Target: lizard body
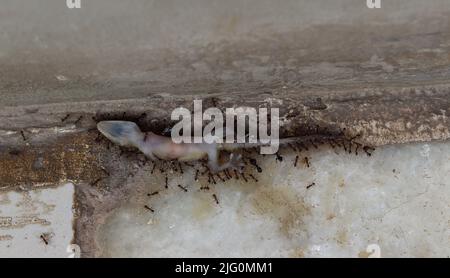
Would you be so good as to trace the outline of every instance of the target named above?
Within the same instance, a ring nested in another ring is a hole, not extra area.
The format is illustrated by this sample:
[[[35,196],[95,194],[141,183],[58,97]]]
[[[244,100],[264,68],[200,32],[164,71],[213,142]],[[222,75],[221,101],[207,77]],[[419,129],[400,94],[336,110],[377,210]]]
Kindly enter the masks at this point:
[[[242,148],[251,148],[263,145],[259,143],[226,143],[218,144],[214,143],[210,144],[206,143],[174,143],[170,137],[161,136],[151,132],[142,132],[134,122],[124,121],[102,121],[97,124],[98,130],[106,137],[113,142],[121,146],[129,146],[137,148],[148,157],[153,160],[157,158],[164,160],[193,161],[202,159],[207,157],[210,170],[214,172],[218,172],[230,168],[241,170],[243,164],[241,161],[241,156],[231,153],[229,161],[219,166],[218,154],[220,150],[231,151]],[[279,140],[280,144],[285,144],[298,141],[301,139],[306,140],[308,136],[304,137],[294,137]]]
[[[151,159],[154,160],[158,158],[164,160],[192,161],[202,159],[208,157],[208,165],[213,172],[218,172],[228,168],[232,168],[239,169],[242,165],[240,159],[240,155],[231,154],[229,162],[219,165],[218,156],[219,147],[217,144],[197,143],[181,143],[177,144],[173,142],[171,138],[159,135],[152,132],[143,133],[134,122],[124,121],[102,121],[97,124],[98,130],[106,137],[113,142],[121,146],[128,146],[135,147]]]

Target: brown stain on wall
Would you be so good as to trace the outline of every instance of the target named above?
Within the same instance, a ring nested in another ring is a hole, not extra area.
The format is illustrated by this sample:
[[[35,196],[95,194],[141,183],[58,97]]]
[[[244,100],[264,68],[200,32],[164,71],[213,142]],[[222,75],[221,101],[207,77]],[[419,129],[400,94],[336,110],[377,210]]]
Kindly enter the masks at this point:
[[[57,139],[55,142],[42,145],[27,146],[13,149],[9,149],[0,153],[0,190],[5,190],[44,186],[54,186],[66,181],[76,182],[82,180],[91,181],[101,177],[100,165],[98,165],[96,156],[92,152],[92,135],[88,133],[81,133]]]
[[[346,229],[340,229],[336,234],[335,241],[336,239],[337,243],[344,246],[348,244],[348,235]]]
[[[367,252],[367,251],[364,250],[358,253],[358,255],[359,258],[370,258],[368,257],[372,254]]]
[[[0,235],[0,242],[3,241],[9,241],[13,239],[13,236],[12,236],[8,234],[4,235]]]
[[[290,252],[289,257],[294,258],[303,258],[305,257],[305,253],[303,249],[301,248],[295,248],[294,250]]]
[[[257,213],[268,216],[280,222],[279,223],[280,232],[287,237],[290,237],[299,230],[301,230],[304,222],[304,218],[310,214],[310,208],[305,203],[303,199],[297,195],[297,194],[293,189],[286,186],[276,186],[272,187],[260,187],[253,195],[251,200],[253,208]]]
[[[35,224],[46,226],[50,225],[50,222],[44,219],[40,218],[35,215],[29,215],[25,216],[13,217],[8,217],[0,216],[0,228],[20,228],[28,225]]]

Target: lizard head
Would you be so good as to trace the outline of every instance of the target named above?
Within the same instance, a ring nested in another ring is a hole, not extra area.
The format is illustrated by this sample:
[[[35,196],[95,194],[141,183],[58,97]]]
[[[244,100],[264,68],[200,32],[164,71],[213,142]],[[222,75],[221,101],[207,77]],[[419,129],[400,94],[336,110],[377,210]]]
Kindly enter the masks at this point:
[[[138,126],[134,122],[126,121],[102,121],[97,124],[98,130],[106,137],[113,142],[121,146],[137,146],[139,141],[142,140],[143,135]]]

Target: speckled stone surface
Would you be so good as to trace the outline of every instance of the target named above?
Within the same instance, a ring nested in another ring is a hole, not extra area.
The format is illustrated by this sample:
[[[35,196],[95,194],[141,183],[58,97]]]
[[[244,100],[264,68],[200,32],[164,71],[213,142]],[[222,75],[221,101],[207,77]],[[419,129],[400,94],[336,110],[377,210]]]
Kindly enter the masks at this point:
[[[0,257],[68,257],[73,253],[67,251],[73,236],[73,231],[72,227],[73,215],[72,210],[74,189],[72,184],[69,183],[56,188],[38,189],[32,191],[14,192],[0,192]]]
[[[182,179],[174,175],[169,180],[169,189],[165,190],[163,186],[164,180],[143,170],[132,179],[136,189],[134,196],[109,216],[96,236],[105,256],[169,257],[184,256],[206,256],[345,257],[365,257],[376,255],[384,257],[447,257],[450,253],[450,187],[447,177],[450,170],[450,143],[413,144],[381,147],[371,156],[350,154],[324,147],[317,151],[301,154],[309,158],[310,168],[301,159],[294,168],[295,154],[282,153],[284,162],[277,162],[273,156],[258,160],[264,172],[256,177],[259,181],[232,180],[212,186],[207,191],[200,188],[208,184],[201,180],[194,181],[193,173],[185,173]],[[368,246],[374,244],[379,248],[380,253],[372,254],[367,251]],[[179,188],[177,184],[183,184],[187,192]],[[158,190],[158,195],[146,196]],[[219,204],[216,203],[212,194],[217,196]],[[152,208],[154,212],[147,210],[144,205]]]

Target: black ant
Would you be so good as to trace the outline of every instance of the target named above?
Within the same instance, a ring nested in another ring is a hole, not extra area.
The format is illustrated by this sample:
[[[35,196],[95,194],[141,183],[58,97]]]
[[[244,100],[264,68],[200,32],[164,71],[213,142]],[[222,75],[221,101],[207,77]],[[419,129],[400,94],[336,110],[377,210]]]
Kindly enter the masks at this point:
[[[219,179],[223,182],[225,182],[225,179],[223,178],[222,177],[219,173],[215,174],[218,175],[216,176],[220,178]]]
[[[357,156],[358,154],[358,150],[360,146],[363,146],[360,144],[355,142],[354,144],[356,144],[355,153]]]
[[[233,177],[229,174],[228,169],[226,169],[224,170],[225,176],[228,178],[226,179],[230,179]]]
[[[346,149],[345,141],[342,141],[342,144],[345,152],[347,152],[347,147]]]
[[[159,191],[154,191],[156,192],[149,193],[146,195],[150,197],[151,196],[158,195],[159,193]]]
[[[225,178],[228,180],[234,179],[233,178],[230,173],[231,172],[229,172],[226,170],[222,171],[225,173]]]
[[[40,237],[46,246],[47,245],[49,244],[47,237],[45,236],[47,235],[42,234],[41,233]]]
[[[308,189],[315,185],[314,181],[313,183],[312,183],[307,186],[306,185],[306,189]]]
[[[352,141],[349,141],[349,149],[348,153],[351,154],[352,152],[352,145],[353,145]]]
[[[294,164],[294,167],[297,167],[297,165],[299,157],[297,154],[296,156]]]
[[[338,147],[342,147],[340,143],[338,142],[340,141],[332,140],[333,143]]]
[[[163,162],[160,166],[159,168],[160,172],[160,173],[164,173],[165,172],[164,165],[165,167],[165,162]]]
[[[216,195],[217,194],[214,194],[212,195],[217,205],[218,203],[219,205],[219,201]]]
[[[146,113],[142,113],[137,119],[137,121],[139,121],[147,116],[147,114]]]
[[[297,152],[297,150],[293,144],[289,143],[288,146],[295,152]]]
[[[237,170],[234,169],[235,178],[238,180],[239,180],[239,176]]]
[[[147,205],[145,205],[144,208],[145,208],[153,213],[154,213],[154,209],[153,209]]]
[[[279,155],[278,151],[276,154],[275,152],[276,157],[276,161],[278,161],[282,162],[283,161],[283,157],[280,155]]]
[[[335,145],[333,144],[334,140],[330,140],[329,143],[332,148],[335,149]]]
[[[83,117],[81,114],[81,117],[80,115],[78,119],[74,121],[74,124],[78,124],[82,119]]]
[[[205,170],[199,174],[202,176],[208,173],[210,173],[210,170],[203,162],[202,165],[203,166]]]
[[[60,122],[64,122],[69,118],[70,114],[68,114],[60,120],[62,121]]]
[[[258,180],[251,174],[248,175],[256,182],[258,182]]]
[[[198,169],[196,170],[195,179],[193,180],[198,181],[198,177],[199,171]]]
[[[305,157],[303,160],[305,164],[309,169],[310,165],[308,157]]]
[[[250,159],[250,163],[255,167],[256,167],[257,171],[260,173],[262,172],[262,168],[258,165],[256,159],[252,159],[254,158]]]
[[[310,150],[308,148],[305,144],[301,143],[299,143],[300,147],[306,150],[306,151]]]
[[[369,156],[371,156],[373,151],[375,151],[375,148],[367,146],[364,146],[363,149],[365,153]]]
[[[178,172],[178,168],[175,166],[175,162],[173,161],[171,161],[170,164],[170,168],[171,168],[176,172]]]
[[[178,187],[184,191],[184,192],[188,192],[188,190],[184,187],[179,184],[178,183]]]
[[[213,184],[217,184],[215,179],[213,175],[210,173],[207,175],[209,176],[208,181],[210,184],[212,180]]]

